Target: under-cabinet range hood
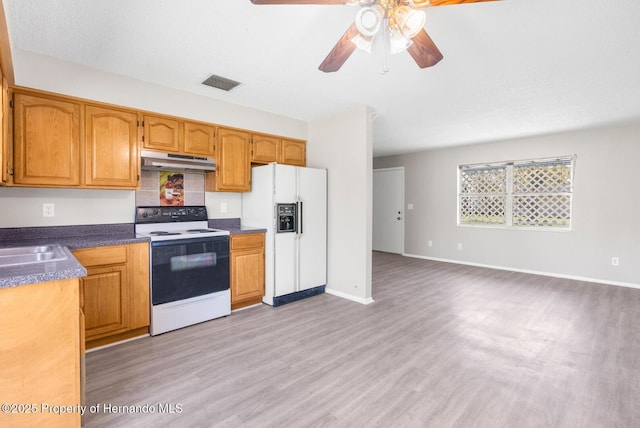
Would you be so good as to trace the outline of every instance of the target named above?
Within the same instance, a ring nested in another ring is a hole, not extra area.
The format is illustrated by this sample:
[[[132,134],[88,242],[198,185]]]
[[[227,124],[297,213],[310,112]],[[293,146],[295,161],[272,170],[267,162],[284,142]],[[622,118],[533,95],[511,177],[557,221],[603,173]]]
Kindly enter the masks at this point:
[[[145,150],[141,150],[141,166],[143,170],[168,171],[174,171],[203,172],[215,171],[215,162],[214,158],[201,156],[197,156],[157,152]]]

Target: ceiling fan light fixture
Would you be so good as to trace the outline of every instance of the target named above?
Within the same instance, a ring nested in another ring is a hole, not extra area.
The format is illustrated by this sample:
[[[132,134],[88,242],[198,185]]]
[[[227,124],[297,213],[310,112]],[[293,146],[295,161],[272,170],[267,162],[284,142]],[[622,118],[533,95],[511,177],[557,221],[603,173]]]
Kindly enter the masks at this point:
[[[431,5],[431,0],[410,0],[411,5],[412,5],[419,8],[426,7]]]
[[[397,31],[393,30],[389,32],[389,53],[394,54],[405,51],[413,43],[411,39],[405,37]]]
[[[351,41],[355,44],[357,48],[364,51],[370,54],[372,50],[373,40],[371,37],[365,37],[361,34],[357,34],[356,36],[351,39]]]
[[[375,6],[364,7],[359,10],[355,19],[355,25],[362,36],[367,37],[372,37],[376,35],[380,29],[383,16],[383,11],[379,5],[373,5]]]
[[[410,39],[414,37],[423,29],[426,19],[425,11],[413,9],[406,6],[398,6],[394,12],[394,19],[399,31],[400,31],[403,36]]]

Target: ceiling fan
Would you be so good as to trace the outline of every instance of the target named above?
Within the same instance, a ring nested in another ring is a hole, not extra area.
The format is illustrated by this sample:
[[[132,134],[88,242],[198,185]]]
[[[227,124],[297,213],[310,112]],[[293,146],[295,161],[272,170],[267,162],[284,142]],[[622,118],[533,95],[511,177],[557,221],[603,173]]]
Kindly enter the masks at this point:
[[[384,43],[388,45],[385,50],[391,54],[407,50],[420,68],[430,67],[436,64],[444,57],[424,29],[425,15],[421,9],[427,7],[491,1],[496,0],[251,0],[252,4],[261,5],[311,4],[320,5],[356,5],[361,7],[357,14],[354,22],[342,36],[318,68],[324,72],[337,72],[357,47],[370,53],[374,38],[380,34]]]

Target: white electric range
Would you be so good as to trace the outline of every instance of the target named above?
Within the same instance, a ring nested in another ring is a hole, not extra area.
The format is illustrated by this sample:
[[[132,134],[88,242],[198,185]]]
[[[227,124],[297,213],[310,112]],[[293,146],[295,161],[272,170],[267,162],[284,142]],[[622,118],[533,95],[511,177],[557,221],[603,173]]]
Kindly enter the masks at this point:
[[[168,207],[159,206],[136,207],[135,231],[137,235],[149,237],[151,241],[150,252],[151,336],[163,333],[230,314],[229,241],[229,231],[208,228],[208,214],[205,206]]]

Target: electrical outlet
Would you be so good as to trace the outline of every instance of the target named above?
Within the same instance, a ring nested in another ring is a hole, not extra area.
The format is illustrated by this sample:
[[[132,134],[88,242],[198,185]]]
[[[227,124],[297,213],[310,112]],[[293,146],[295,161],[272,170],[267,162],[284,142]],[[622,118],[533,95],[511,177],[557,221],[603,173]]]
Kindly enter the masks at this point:
[[[52,203],[43,203],[42,206],[42,213],[43,217],[54,217],[55,213],[54,208],[54,204]]]
[[[457,249],[460,250],[464,249],[463,248],[463,244],[462,243],[458,243],[457,245]]]
[[[428,247],[432,247],[433,245],[433,243],[430,239],[428,242]]]
[[[409,203],[407,206],[408,211],[409,210],[413,210],[414,209],[414,205],[413,203]]]
[[[220,207],[220,212],[222,213],[226,213],[228,209],[228,206],[226,202],[221,202]]]
[[[611,265],[614,266],[619,266],[619,264],[620,262],[618,257],[612,257],[611,260]]]

